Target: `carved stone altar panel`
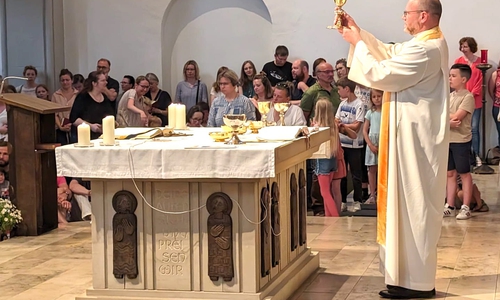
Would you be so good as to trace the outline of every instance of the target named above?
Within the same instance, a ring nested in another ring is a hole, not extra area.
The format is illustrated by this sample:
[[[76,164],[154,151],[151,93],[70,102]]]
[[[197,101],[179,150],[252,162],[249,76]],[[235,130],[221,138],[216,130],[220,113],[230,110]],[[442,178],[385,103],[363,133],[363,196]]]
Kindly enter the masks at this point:
[[[299,238],[299,234],[298,205],[298,190],[297,181],[295,173],[292,173],[290,177],[290,224],[291,230],[290,234],[291,238],[291,251],[295,251],[298,246]]]
[[[234,275],[233,255],[232,222],[231,213],[233,205],[232,201],[227,194],[218,192],[208,196],[206,207],[210,215],[207,220],[208,240],[208,275],[212,281],[218,281],[220,276],[226,282],[233,280]]]
[[[260,204],[260,220],[263,220],[260,224],[261,250],[261,276],[264,277],[270,274],[271,264],[271,224],[270,215],[271,217],[270,209],[271,211],[270,202],[270,193],[268,187],[264,187],[261,191]]]
[[[306,218],[307,214],[306,203],[307,196],[306,191],[306,178],[304,169],[300,169],[299,174],[299,231],[299,241],[300,247],[307,243],[307,236],[306,229],[307,223]]]
[[[271,215],[272,237],[272,259],[271,259],[273,268],[274,267],[280,264],[281,252],[280,239],[281,233],[280,215],[279,208],[279,196],[280,198],[279,187],[277,182],[273,182],[271,190]]]
[[[131,192],[123,190],[116,193],[112,200],[112,205],[116,213],[113,218],[113,275],[117,278],[121,279],[125,276],[130,279],[135,279],[138,275],[137,252],[137,218],[134,213],[137,207],[137,199]]]
[[[189,213],[178,214],[164,213],[165,212],[184,212],[190,210],[189,183],[176,183],[154,182],[152,185],[152,205],[158,210],[153,210],[153,229],[154,263],[155,285],[157,289],[176,290],[191,290],[191,280],[190,217]]]

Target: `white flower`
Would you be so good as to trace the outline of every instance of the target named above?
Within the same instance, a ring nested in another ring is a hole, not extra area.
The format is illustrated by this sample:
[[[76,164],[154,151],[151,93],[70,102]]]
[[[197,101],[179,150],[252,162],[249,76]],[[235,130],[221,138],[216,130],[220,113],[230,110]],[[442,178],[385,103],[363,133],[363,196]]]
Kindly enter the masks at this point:
[[[5,216],[4,221],[7,222],[8,220],[7,216],[6,218]]]

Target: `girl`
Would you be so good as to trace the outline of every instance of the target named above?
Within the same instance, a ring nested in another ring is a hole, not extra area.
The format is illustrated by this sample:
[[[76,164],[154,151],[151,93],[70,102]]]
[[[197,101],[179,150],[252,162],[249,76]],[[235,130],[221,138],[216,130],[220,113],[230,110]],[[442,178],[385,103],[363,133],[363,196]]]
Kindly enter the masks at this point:
[[[250,99],[250,98],[254,97],[255,93],[253,86],[253,80],[256,75],[256,70],[255,66],[253,62],[249,60],[246,60],[242,65],[241,70],[240,81],[240,85],[242,92],[243,95]]]
[[[380,128],[381,110],[383,91],[372,89],[370,99],[373,107],[366,113],[365,120],[363,127],[363,133],[365,141],[367,145],[365,159],[365,163],[368,168],[369,187],[371,195],[365,202],[365,204],[376,204],[377,171],[378,169],[378,149]]]
[[[49,95],[49,91],[47,86],[43,84],[38,84],[35,89],[35,93],[37,98],[50,101]]]
[[[342,198],[340,190],[340,179],[346,176],[346,170],[343,157],[343,153],[339,139],[339,132],[353,138],[356,138],[356,133],[341,124],[337,123],[334,117],[332,104],[328,98],[319,98],[316,104],[315,115],[313,122],[315,127],[330,127],[330,153],[331,157],[326,159],[317,159],[315,172],[317,175],[321,193],[324,204],[325,216],[330,217],[338,217]]]

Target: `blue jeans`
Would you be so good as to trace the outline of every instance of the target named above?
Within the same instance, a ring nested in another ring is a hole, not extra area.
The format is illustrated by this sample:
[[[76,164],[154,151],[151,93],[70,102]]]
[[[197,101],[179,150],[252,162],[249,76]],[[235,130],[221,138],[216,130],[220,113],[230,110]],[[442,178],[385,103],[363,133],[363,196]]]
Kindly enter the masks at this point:
[[[497,118],[498,114],[499,114],[500,108],[498,107],[493,106],[492,111],[493,118],[496,125],[497,132],[498,138],[498,142],[497,146],[500,146],[500,123]]]
[[[482,108],[478,108],[474,110],[472,117],[472,148],[476,156],[479,156],[480,146],[480,137],[479,130],[481,115]]]

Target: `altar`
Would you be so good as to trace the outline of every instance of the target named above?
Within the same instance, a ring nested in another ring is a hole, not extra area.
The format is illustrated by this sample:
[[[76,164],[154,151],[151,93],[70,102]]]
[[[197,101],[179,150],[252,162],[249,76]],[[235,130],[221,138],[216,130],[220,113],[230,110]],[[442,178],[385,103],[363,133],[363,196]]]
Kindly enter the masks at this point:
[[[82,148],[69,145],[57,148],[56,156],[58,176],[81,177],[92,181],[92,248],[93,284],[80,299],[239,299],[254,300],[269,299],[276,300],[287,299],[311,275],[319,268],[319,255],[307,248],[306,221],[306,161],[329,137],[329,129],[321,129],[309,136],[286,141],[269,140],[256,142],[252,139],[245,144],[232,146],[212,141],[208,135],[213,128],[200,128],[183,131],[189,136],[167,137],[144,140],[121,140],[117,146],[100,146],[99,140],[93,141],[93,147]]]

